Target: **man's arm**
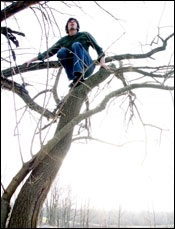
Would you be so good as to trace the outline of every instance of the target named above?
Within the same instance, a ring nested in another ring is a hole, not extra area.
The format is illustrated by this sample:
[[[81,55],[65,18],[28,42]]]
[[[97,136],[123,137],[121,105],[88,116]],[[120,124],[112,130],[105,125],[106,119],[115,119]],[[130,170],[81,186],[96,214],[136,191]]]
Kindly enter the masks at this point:
[[[60,45],[60,40],[58,41],[46,51],[42,53],[39,53],[38,56],[37,56],[26,62],[24,63],[26,63],[26,67],[27,67],[33,62],[37,60],[42,60],[43,62],[43,60],[52,56],[55,55],[61,46]]]
[[[95,39],[90,33],[86,32],[86,34],[88,37],[91,43],[91,45],[96,51],[98,55],[98,61],[101,66],[102,67],[107,70],[108,69],[109,69],[107,65],[105,63],[105,55],[102,48],[99,46]]]

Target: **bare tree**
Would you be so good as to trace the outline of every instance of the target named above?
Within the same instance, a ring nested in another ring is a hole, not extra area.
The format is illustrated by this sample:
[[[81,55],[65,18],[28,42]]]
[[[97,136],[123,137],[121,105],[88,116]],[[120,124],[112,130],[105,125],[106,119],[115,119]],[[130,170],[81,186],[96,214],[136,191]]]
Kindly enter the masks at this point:
[[[75,126],[81,122],[106,109],[107,106],[111,100],[122,96],[128,98],[128,106],[131,112],[131,119],[133,114],[133,109],[137,110],[135,103],[136,89],[147,88],[166,90],[170,91],[174,89],[172,78],[173,78],[174,66],[170,64],[165,64],[161,66],[142,66],[138,67],[121,65],[118,69],[116,66],[116,62],[124,60],[143,59],[153,58],[161,52],[165,51],[169,41],[174,37],[173,33],[165,37],[157,36],[158,44],[151,44],[149,52],[135,54],[131,53],[109,56],[106,59],[106,63],[110,63],[110,71],[101,68],[80,86],[69,91],[61,103],[55,89],[57,87],[59,75],[61,74],[61,69],[57,61],[53,61],[34,63],[28,68],[24,65],[12,66],[9,62],[9,67],[1,71],[1,88],[14,93],[22,99],[27,108],[41,115],[40,117],[50,120],[50,125],[56,122],[57,124],[54,135],[46,144],[41,144],[41,149],[26,162],[23,161],[23,166],[14,177],[7,187],[3,187],[4,191],[1,200],[1,227],[18,228],[36,228],[38,217],[51,186],[60,168],[65,157],[71,146]],[[37,70],[46,70],[50,68],[60,69],[54,83],[51,88],[41,92],[33,98],[25,87],[25,82],[21,85],[14,80],[16,76],[28,72],[32,73]],[[49,11],[53,13],[52,9],[48,7],[49,2],[38,1],[20,2],[13,2],[1,11],[1,21],[8,20],[9,17],[16,14],[20,11],[37,4],[38,9],[46,19],[47,23],[51,22]],[[108,83],[112,82],[110,76],[113,76],[112,81],[121,80],[123,87],[119,88],[105,95],[95,108],[91,109],[87,106],[87,100],[89,93],[97,86],[109,79]],[[24,36],[22,32],[14,31],[12,28],[2,27],[0,32],[8,39],[9,49],[14,61],[16,56],[11,44],[14,43],[18,48],[19,42],[15,35]],[[47,106],[43,107],[34,100],[42,94],[47,95],[48,91],[53,93],[55,100],[55,106],[50,109]],[[10,209],[10,204],[11,198],[22,181],[25,181],[14,203],[13,209]],[[141,76],[136,79],[137,83],[128,82],[125,77],[126,72],[128,74],[133,73],[138,74]],[[87,109],[81,113],[83,105],[86,104]],[[49,125],[39,129],[40,132],[49,126]],[[5,56],[2,60],[8,62]],[[67,4],[65,1],[60,4]],[[87,218],[86,224],[89,223]]]
[[[62,217],[61,222],[62,220],[62,226],[66,228],[69,228],[70,226],[71,213],[72,205],[71,191],[70,188],[68,188],[67,193],[67,194],[62,200],[61,209],[62,207]]]
[[[89,222],[90,206],[90,201],[89,200],[85,201],[85,202],[81,204],[80,213],[80,222],[79,222],[81,227],[84,228],[89,228]]]
[[[117,223],[118,227],[119,229],[121,226],[121,221],[122,213],[122,209],[121,205],[119,205],[118,214],[118,225]]]
[[[60,192],[59,194],[58,188],[55,184],[51,192],[50,199],[48,198],[45,205],[46,205],[46,209],[47,217],[49,225],[56,225],[57,223],[57,211],[59,198]]]

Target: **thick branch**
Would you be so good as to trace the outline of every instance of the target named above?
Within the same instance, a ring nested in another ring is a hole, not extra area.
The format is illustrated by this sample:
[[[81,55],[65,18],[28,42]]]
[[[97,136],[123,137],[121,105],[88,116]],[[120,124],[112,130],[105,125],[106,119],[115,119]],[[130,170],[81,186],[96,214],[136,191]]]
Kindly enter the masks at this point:
[[[6,189],[2,196],[3,199],[7,201],[9,201],[16,190],[17,188],[24,179],[29,172],[30,172],[33,167],[32,166],[34,161],[36,157],[34,156],[31,160],[23,164],[22,168],[20,170],[12,180]]]
[[[46,62],[39,62],[31,63],[29,67],[27,69],[26,64],[21,65],[14,67],[9,68],[2,71],[1,70],[1,75],[6,78],[11,77],[20,73],[24,73],[29,71],[33,71],[45,69],[50,68],[57,68],[61,66],[58,63],[58,61],[49,61],[48,63]]]
[[[36,103],[34,101],[29,95],[27,90],[24,87],[17,83],[7,79],[4,79],[2,76],[1,78],[1,87],[12,91],[16,93],[16,94],[22,98],[22,99],[30,109],[35,111],[49,119],[55,117],[55,114],[51,112],[47,109],[42,107]]]
[[[110,62],[116,60],[132,59],[136,59],[149,58],[154,54],[161,51],[164,51],[166,48],[168,40],[174,36],[174,32],[173,34],[169,35],[165,40],[161,39],[163,43],[162,46],[156,48],[144,54],[126,54],[116,55],[109,57],[106,58],[106,62]]]
[[[82,114],[81,114],[73,119],[71,122],[66,125],[63,129],[65,128],[66,130],[66,126],[71,125],[69,126],[74,126],[76,125],[84,119],[89,117],[99,112],[100,112],[105,109],[106,106],[110,99],[111,99],[114,97],[118,97],[131,90],[139,88],[151,88],[167,90],[174,90],[174,87],[154,84],[147,83],[143,84],[145,83],[141,84],[135,84],[127,85],[127,86],[114,91],[107,95],[97,107]],[[60,134],[62,130],[61,130],[59,134],[58,132],[58,136]]]
[[[1,11],[1,22],[6,19],[21,11],[22,10],[23,10],[30,6],[38,3],[42,1],[17,1],[15,2],[14,2],[10,5],[6,7],[6,8]]]

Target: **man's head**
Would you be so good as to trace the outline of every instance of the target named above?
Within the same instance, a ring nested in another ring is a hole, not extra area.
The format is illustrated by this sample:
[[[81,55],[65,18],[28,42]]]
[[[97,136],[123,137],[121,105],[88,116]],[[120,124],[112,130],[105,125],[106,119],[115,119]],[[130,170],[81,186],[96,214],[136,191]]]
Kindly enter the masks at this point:
[[[78,20],[74,18],[69,18],[66,24],[65,29],[67,34],[69,34],[69,31],[73,30],[77,30],[77,32],[78,32],[80,28]]]

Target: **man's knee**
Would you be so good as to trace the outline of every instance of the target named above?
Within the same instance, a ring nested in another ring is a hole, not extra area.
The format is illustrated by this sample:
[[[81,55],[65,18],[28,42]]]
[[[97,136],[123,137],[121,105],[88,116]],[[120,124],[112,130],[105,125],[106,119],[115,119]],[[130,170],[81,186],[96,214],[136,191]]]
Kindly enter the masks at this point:
[[[74,42],[72,45],[72,49],[79,48],[83,47],[81,46],[83,45],[79,42]]]
[[[67,57],[68,53],[68,50],[67,49],[63,47],[64,48],[59,49],[57,53],[57,57],[59,58],[63,58]]]

